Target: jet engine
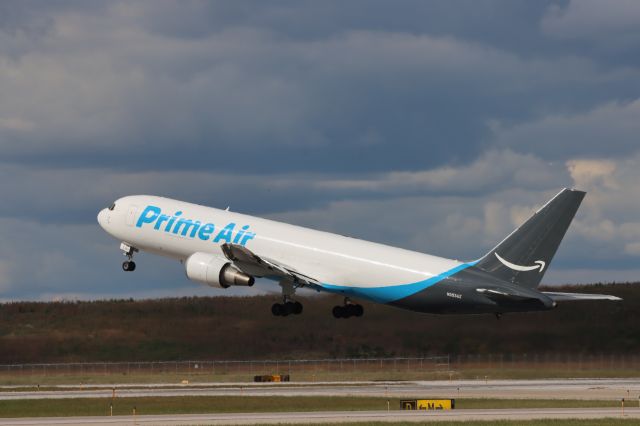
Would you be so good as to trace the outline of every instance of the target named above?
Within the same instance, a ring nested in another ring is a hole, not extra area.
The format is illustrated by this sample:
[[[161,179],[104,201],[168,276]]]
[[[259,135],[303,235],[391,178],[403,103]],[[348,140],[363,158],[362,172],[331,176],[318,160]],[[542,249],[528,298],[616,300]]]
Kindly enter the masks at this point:
[[[186,275],[190,280],[205,284],[213,287],[226,288],[233,286],[252,286],[255,281],[254,277],[246,274],[239,270],[226,259],[222,257],[210,254],[200,252],[196,252],[187,258],[185,265]]]

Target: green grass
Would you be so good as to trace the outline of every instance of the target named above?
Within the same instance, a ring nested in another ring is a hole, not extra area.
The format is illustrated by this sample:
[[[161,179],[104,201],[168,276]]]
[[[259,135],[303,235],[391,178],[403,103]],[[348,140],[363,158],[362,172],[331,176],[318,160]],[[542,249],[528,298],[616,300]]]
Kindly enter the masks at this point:
[[[464,368],[450,373],[445,371],[436,372],[406,371],[408,370],[324,372],[291,372],[292,383],[299,382],[344,381],[369,381],[438,380],[487,379],[491,380],[504,379],[576,378],[629,378],[640,377],[640,369],[616,368],[585,370],[570,369],[553,366],[538,365],[530,367],[512,368],[486,367]],[[100,373],[70,374],[0,374],[0,385],[23,386],[53,386],[63,384],[77,385],[84,384],[102,384],[155,383],[178,384],[185,379],[192,383],[216,382],[220,383],[237,382],[251,382],[254,376],[249,372],[239,373],[235,372],[218,374],[206,373],[187,373],[133,372],[129,374],[117,373],[106,374]]]
[[[548,399],[483,399],[476,398],[472,399],[456,399],[456,409],[496,409],[519,408],[596,408],[619,407],[621,403],[617,400],[574,400]]]
[[[395,410],[399,408],[399,398],[359,397],[271,397],[267,396],[253,397],[231,396],[198,396],[194,397],[164,397],[116,398],[113,407],[113,415],[130,415],[135,406],[138,415],[153,414],[176,414],[254,412],[318,411],[342,411],[387,410],[387,400],[391,409]],[[0,417],[47,417],[70,416],[101,416],[108,415],[111,398],[79,398],[74,399],[40,400],[16,400],[0,401]],[[456,409],[519,408],[563,408],[618,407],[618,401],[602,400],[511,400],[489,399],[456,399]]]
[[[430,426],[453,426],[457,425],[472,426],[487,426],[491,425],[506,426],[586,426],[629,425],[638,425],[640,422],[636,419],[621,419],[605,418],[603,419],[562,419],[526,420],[478,421],[448,421],[444,422],[440,421],[426,423]],[[340,423],[341,426],[364,426],[368,425],[375,426],[414,426],[419,423],[411,422],[394,422],[390,423],[380,422],[363,422],[357,423],[352,422],[348,423]],[[318,423],[313,426],[335,426],[335,424],[326,424]],[[302,426],[300,425],[290,424],[289,426]],[[308,422],[305,426],[309,426]]]
[[[509,368],[490,367],[484,368],[464,368],[456,371],[451,378],[456,379],[484,379],[486,376],[489,380],[504,379],[533,379],[556,378],[635,378],[640,377],[640,369],[628,368],[612,368],[590,369],[572,369],[568,367],[551,367],[543,365],[538,366]]]

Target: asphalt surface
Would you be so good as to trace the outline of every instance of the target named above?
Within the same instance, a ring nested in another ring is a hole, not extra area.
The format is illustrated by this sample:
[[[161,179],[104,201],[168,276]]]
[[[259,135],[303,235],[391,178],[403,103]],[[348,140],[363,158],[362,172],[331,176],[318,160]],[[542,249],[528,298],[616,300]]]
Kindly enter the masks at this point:
[[[1,426],[49,425],[154,425],[163,426],[186,425],[253,424],[322,423],[363,422],[396,422],[400,421],[425,423],[430,421],[505,420],[564,419],[594,419],[617,418],[640,419],[640,409],[627,409],[623,415],[620,409],[495,409],[473,410],[429,411],[384,411],[269,413],[218,414],[190,415],[125,416],[109,417],[40,418],[0,419]]]
[[[116,397],[218,396],[353,396],[422,398],[426,397],[459,398],[540,399],[576,399],[609,400],[625,398],[629,402],[640,403],[640,379],[552,379],[546,380],[445,381],[411,382],[395,382],[313,383],[283,383],[278,385],[234,384],[222,384],[218,383],[198,384],[170,387],[166,384],[147,385],[143,384],[115,385],[99,388],[86,387],[82,390],[60,387],[56,390],[38,391],[13,391],[5,386],[0,394],[0,400],[83,398],[103,398],[112,396],[112,386],[116,388]]]

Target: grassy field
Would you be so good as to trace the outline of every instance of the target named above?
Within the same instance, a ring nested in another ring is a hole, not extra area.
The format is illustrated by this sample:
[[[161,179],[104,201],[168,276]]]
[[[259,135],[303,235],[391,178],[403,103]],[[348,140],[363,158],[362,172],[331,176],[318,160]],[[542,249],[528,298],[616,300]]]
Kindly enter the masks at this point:
[[[428,426],[453,426],[457,425],[472,426],[487,426],[491,425],[506,426],[587,426],[630,425],[638,425],[638,419],[595,419],[591,420],[581,419],[545,419],[547,420],[511,421],[507,420],[503,421],[466,421],[429,422]],[[400,422],[392,423],[376,422],[362,423],[341,423],[340,426],[414,426],[418,423],[412,422]],[[315,426],[335,426],[335,424],[315,424]],[[303,426],[293,424],[290,426]]]
[[[346,374],[321,373],[317,374],[297,374],[291,377],[292,383],[298,382],[387,381],[446,380],[486,380],[517,379],[570,378],[635,378],[640,377],[640,370],[636,369],[612,370],[605,369],[580,372],[555,369],[489,369],[475,368],[450,373],[444,372],[405,372],[401,373],[369,372],[361,372]],[[122,374],[46,375],[0,375],[0,385],[8,386],[41,387],[61,385],[98,385],[143,383],[161,383],[171,385],[178,385],[184,380],[188,380],[190,384],[199,383],[242,383],[251,382],[253,377],[247,374],[227,374],[223,375],[205,374],[134,374]]]
[[[341,411],[386,410],[388,401],[390,410],[399,409],[399,398],[341,397],[264,397],[208,396],[206,397],[166,397],[116,398],[113,402],[113,415],[127,415],[132,413],[134,406],[138,415],[153,414],[176,414],[254,412],[316,411]],[[108,416],[112,402],[111,398],[83,398],[81,399],[35,400],[20,400],[0,401],[0,417],[35,417],[80,416]],[[456,399],[456,409],[521,408],[569,408],[618,407],[618,401],[602,400],[514,400],[489,399]]]
[[[555,365],[539,365],[529,367],[525,366],[518,368],[500,368],[496,366],[479,367],[475,366],[450,372],[408,371],[359,371],[337,372],[325,371],[292,373],[291,378],[292,382],[358,381],[447,380],[461,380],[465,379],[478,380],[558,378],[640,378],[640,368],[608,368],[584,370],[561,368]],[[179,384],[185,379],[192,383],[243,383],[252,381],[253,377],[249,372],[243,373],[212,374],[202,373],[195,374],[181,373],[158,373],[134,372],[129,374],[102,374],[98,373],[80,374],[0,374],[0,385],[34,387],[38,385],[43,386],[93,384],[163,383],[170,384]]]
[[[640,377],[640,369],[634,368],[608,368],[585,370],[562,368],[551,366],[539,365],[535,367],[508,368],[502,369],[498,367],[469,367],[453,372],[452,379],[476,379],[483,380],[486,378],[490,380],[505,379],[533,379],[556,378],[636,378]]]

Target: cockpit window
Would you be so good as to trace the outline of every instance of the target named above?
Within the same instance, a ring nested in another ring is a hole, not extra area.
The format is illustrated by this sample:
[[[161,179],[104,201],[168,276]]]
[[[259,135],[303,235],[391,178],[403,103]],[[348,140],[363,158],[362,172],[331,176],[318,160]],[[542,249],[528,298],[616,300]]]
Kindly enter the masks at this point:
[[[116,205],[114,202],[108,209],[111,211],[113,211]]]

